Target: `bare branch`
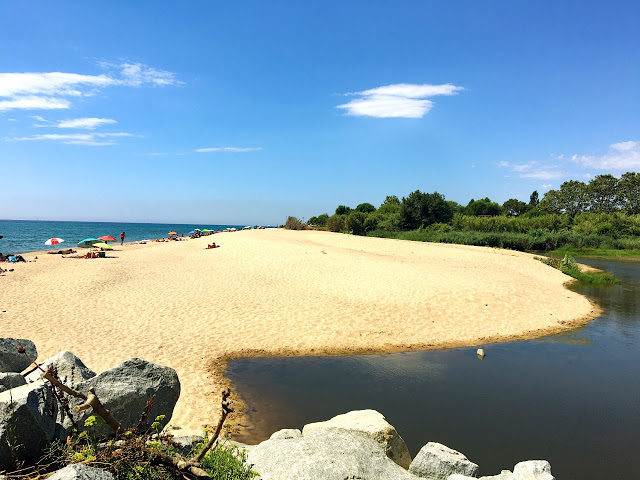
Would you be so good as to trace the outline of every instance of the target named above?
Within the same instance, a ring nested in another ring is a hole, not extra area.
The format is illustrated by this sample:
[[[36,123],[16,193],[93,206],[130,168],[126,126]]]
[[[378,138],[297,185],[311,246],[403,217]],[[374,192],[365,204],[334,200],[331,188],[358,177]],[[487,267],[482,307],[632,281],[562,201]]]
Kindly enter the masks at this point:
[[[233,411],[230,407],[228,400],[230,394],[230,390],[223,390],[222,395],[222,413],[217,425],[214,433],[207,444],[197,456],[191,460],[199,463],[204,457],[209,450],[213,447],[216,442],[221,430],[224,423],[229,413]]]

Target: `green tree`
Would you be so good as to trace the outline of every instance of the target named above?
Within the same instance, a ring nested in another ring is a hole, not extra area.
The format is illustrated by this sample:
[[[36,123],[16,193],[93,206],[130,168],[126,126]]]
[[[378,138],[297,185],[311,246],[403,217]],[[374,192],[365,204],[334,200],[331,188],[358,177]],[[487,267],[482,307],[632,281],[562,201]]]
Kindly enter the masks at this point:
[[[529,207],[532,208],[537,207],[539,203],[539,195],[537,190],[535,190],[530,194]]]
[[[329,218],[328,214],[325,213],[318,216],[314,216],[310,218],[309,219],[307,223],[311,225],[323,227],[326,226],[327,219]]]
[[[640,214],[640,173],[634,172],[626,172],[621,177],[618,183],[618,188],[621,207],[625,210],[628,215]]]
[[[339,232],[344,229],[345,221],[345,215],[339,215],[335,214],[328,218],[326,224],[327,229],[333,232]]]
[[[362,212],[356,211],[352,211],[346,216],[345,221],[344,228],[350,232],[355,235],[365,235],[365,221],[367,217],[367,214]]]
[[[352,211],[351,207],[350,207],[343,205],[339,205],[336,209],[335,214],[338,215],[344,215],[348,214]]]
[[[502,207],[504,212],[509,216],[517,216],[521,215],[525,213],[529,210],[529,205],[519,200],[511,198],[503,203]]]
[[[564,182],[561,186],[559,190],[549,190],[544,196],[540,204],[540,209],[549,213],[566,214],[572,217],[580,213],[586,212],[589,206],[589,197],[586,183],[579,181],[572,180]]]
[[[587,187],[587,192],[590,202],[590,211],[598,213],[612,213],[618,210],[621,203],[618,188],[618,179],[611,174],[606,174],[597,176],[590,181]]]
[[[500,215],[502,212],[502,207],[497,203],[491,201],[487,196],[483,199],[477,200],[471,199],[467,206],[465,207],[464,212],[466,215],[473,216],[487,215],[494,216]]]
[[[424,193],[416,190],[407,197],[403,197],[400,210],[400,227],[405,230],[410,230],[428,226],[434,223],[448,223],[454,215],[451,207],[445,200],[444,196],[436,192],[432,194]]]
[[[368,203],[362,203],[357,206],[355,210],[358,212],[366,213],[365,214],[374,212],[376,209],[372,204]]]

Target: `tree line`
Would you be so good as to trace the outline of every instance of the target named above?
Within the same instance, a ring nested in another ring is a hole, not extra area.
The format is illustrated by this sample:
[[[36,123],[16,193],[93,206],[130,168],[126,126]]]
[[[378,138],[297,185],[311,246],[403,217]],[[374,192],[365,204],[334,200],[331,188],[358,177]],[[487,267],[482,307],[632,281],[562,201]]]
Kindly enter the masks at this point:
[[[439,192],[427,193],[417,190],[400,199],[394,195],[387,196],[382,204],[377,208],[370,203],[362,203],[353,208],[340,204],[332,215],[326,214],[310,217],[306,224],[336,232],[347,232],[363,236],[374,232],[404,232],[421,229],[429,229],[444,232],[453,230],[462,231],[493,231],[527,233],[533,230],[545,229],[554,232],[570,230],[578,224],[590,234],[608,234],[637,235],[636,219],[627,221],[622,217],[640,215],[640,173],[628,172],[617,178],[610,174],[596,176],[587,183],[574,180],[566,181],[556,190],[548,190],[541,200],[537,191],[531,192],[528,203],[512,198],[500,204],[487,197],[478,200],[472,199],[465,205],[447,199]]]

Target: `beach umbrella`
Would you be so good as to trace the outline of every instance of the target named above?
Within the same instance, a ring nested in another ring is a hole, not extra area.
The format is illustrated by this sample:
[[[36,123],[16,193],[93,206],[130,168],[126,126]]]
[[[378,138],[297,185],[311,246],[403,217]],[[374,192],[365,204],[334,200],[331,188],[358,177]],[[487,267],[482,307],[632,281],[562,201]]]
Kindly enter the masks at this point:
[[[91,247],[92,245],[96,243],[100,243],[100,240],[99,240],[95,238],[87,238],[77,243],[78,247],[87,248]]]
[[[197,228],[193,230],[200,232],[198,231],[200,231],[202,230]]]
[[[173,231],[168,232],[169,235],[177,235],[177,232]]]
[[[95,243],[94,242],[93,247],[100,248],[107,250],[113,250],[113,248],[112,246],[105,243],[98,242],[100,243]]]
[[[64,239],[53,237],[55,238],[51,238],[46,241],[45,240],[45,245],[54,245],[65,242],[64,241]]]
[[[187,234],[189,235],[193,235],[197,232],[195,231],[191,231]]]
[[[117,240],[113,237],[106,235],[98,238],[98,239],[103,241],[106,242],[111,241],[116,242]]]

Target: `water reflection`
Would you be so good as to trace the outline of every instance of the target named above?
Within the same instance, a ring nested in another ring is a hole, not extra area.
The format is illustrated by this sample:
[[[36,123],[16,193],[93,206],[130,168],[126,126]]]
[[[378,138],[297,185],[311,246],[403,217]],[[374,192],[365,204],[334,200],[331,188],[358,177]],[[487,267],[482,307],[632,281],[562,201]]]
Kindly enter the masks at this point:
[[[615,287],[572,286],[576,290],[597,300],[605,310],[602,316],[585,327],[564,334],[528,341],[485,345],[486,359],[477,359],[474,348],[386,355],[345,357],[272,358],[239,360],[229,363],[228,375],[250,407],[254,428],[245,432],[240,440],[256,444],[276,430],[287,427],[301,428],[306,423],[323,420],[350,410],[373,408],[383,413],[404,438],[413,456],[427,441],[438,441],[463,452],[480,466],[482,475],[495,474],[523,459],[542,458],[550,460],[557,479],[637,478],[640,462],[636,449],[640,439],[640,304],[640,263],[581,260],[596,267],[612,271],[623,281]]]

